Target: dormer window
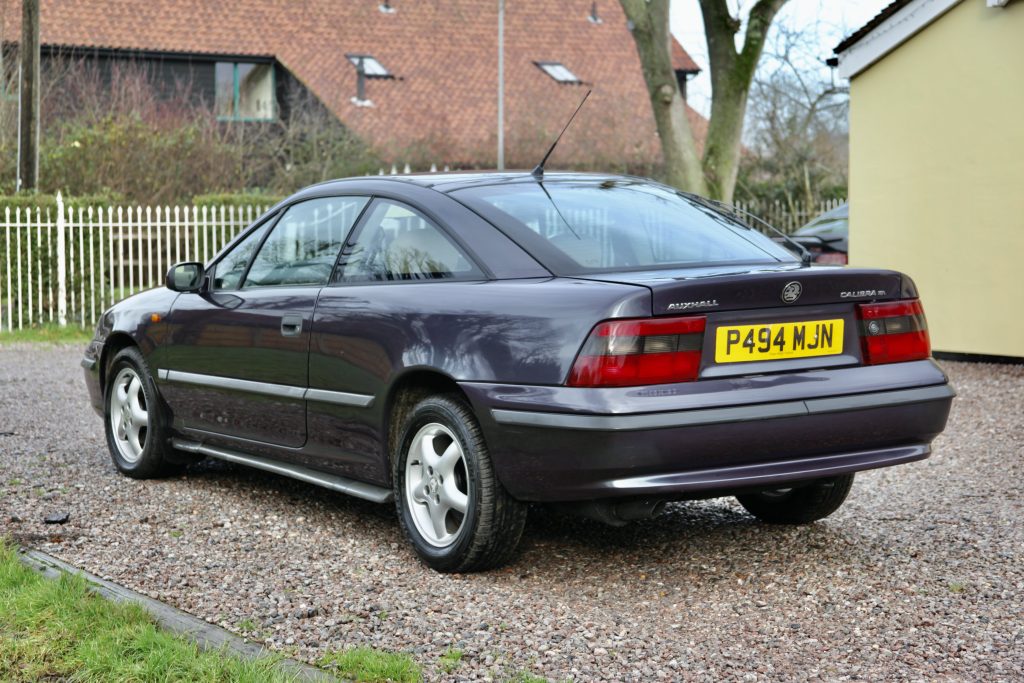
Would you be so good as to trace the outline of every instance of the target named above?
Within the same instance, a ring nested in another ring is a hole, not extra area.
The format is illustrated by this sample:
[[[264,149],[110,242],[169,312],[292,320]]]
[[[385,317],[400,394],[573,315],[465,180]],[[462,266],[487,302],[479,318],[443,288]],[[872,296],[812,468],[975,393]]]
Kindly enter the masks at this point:
[[[355,67],[358,72],[368,78],[392,78],[393,76],[377,59],[370,55],[360,54],[347,54],[346,56]]]
[[[562,64],[558,62],[535,62],[536,65],[549,76],[560,83],[571,84],[578,84],[582,82],[574,73]]]

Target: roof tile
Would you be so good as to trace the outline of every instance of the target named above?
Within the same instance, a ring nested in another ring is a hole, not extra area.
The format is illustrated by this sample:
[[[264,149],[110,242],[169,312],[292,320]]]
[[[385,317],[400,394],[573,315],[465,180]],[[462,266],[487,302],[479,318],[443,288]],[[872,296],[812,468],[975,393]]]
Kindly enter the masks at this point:
[[[388,157],[398,160],[419,156],[450,164],[494,165],[497,111],[497,3],[468,0],[433,2],[394,0],[395,13],[382,13],[376,0],[126,0],[41,0],[41,38],[42,44],[224,55],[273,56],[355,132],[368,139]],[[506,146],[509,163],[527,165],[541,156],[589,87],[594,94],[563,141],[553,162],[604,165],[650,161],[658,156],[654,121],[636,50],[619,2],[602,2],[602,23],[588,22],[591,0],[509,2],[506,12]],[[357,75],[346,53],[363,53],[375,56],[396,78],[368,80],[367,92],[372,108],[354,105]],[[536,66],[534,61],[560,61],[585,82],[583,86],[558,83]],[[20,2],[7,2],[4,39],[16,41],[20,30]],[[699,69],[675,39],[672,52],[674,68]],[[704,119],[689,109],[690,122],[701,141],[707,128]]]

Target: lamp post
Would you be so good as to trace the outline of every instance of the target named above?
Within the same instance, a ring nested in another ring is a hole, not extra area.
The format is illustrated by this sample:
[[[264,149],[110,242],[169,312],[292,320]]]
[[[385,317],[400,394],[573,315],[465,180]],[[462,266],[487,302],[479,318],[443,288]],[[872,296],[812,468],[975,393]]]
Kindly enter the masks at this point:
[[[497,170],[505,170],[504,129],[504,34],[505,0],[498,0],[498,91],[497,108],[498,112],[497,121]]]

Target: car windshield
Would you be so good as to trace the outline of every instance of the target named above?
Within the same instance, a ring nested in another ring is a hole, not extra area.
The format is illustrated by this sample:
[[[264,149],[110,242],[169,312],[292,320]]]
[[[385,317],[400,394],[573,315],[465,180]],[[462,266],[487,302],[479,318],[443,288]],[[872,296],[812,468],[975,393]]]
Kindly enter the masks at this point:
[[[844,204],[819,216],[803,227],[796,231],[793,235],[804,236],[837,236],[846,232],[848,221],[848,205]]]
[[[456,191],[452,194],[489,220],[547,267],[557,273],[576,274],[621,270],[659,269],[683,266],[730,263],[768,263],[797,261],[796,257],[767,237],[710,206],[664,186],[633,179],[559,180],[479,186]]]

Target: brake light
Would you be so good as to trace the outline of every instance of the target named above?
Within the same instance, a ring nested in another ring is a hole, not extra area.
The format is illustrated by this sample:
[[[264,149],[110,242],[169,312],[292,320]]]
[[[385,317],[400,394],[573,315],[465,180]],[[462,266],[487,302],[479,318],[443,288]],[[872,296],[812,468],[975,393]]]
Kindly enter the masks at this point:
[[[601,322],[595,327],[589,336],[570,373],[568,384],[575,387],[630,386],[679,382],[697,380],[706,321],[704,316],[640,319]]]
[[[864,364],[873,365],[924,359],[930,357],[930,341],[923,309],[919,300],[914,299],[887,303],[858,305],[858,317],[861,322],[861,335]]]

